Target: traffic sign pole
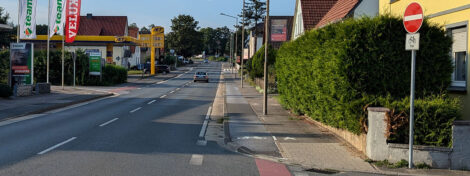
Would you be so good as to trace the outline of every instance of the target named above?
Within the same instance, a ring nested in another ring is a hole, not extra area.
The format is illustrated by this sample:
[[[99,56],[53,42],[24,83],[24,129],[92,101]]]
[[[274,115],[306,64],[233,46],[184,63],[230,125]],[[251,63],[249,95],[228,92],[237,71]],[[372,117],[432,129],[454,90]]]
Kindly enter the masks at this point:
[[[412,50],[412,57],[411,76],[411,86],[410,105],[410,125],[409,144],[409,167],[410,169],[413,168],[413,154],[414,134],[414,113],[415,85],[415,79],[416,59],[416,50]]]
[[[424,16],[422,6],[418,3],[414,2],[409,4],[405,11],[403,21],[404,26],[406,30],[409,34],[407,34],[405,46],[406,50],[411,50],[412,54],[411,74],[410,113],[410,117],[409,124],[410,122],[409,143],[409,168],[412,169],[414,164],[413,163],[413,155],[414,149],[413,151],[414,137],[414,110],[415,88],[415,84],[416,58],[417,50],[419,50],[419,44],[420,36],[418,32],[422,25]]]

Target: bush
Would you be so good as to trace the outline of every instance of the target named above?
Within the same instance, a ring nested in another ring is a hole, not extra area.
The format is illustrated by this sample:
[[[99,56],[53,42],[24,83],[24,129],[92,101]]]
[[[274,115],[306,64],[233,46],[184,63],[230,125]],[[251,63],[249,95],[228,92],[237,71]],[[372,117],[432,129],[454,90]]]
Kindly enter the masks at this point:
[[[262,78],[264,75],[264,67],[265,53],[265,49],[264,44],[255,54],[252,59],[251,64],[251,68],[249,71],[251,79],[252,78]],[[268,49],[268,67],[272,65],[274,65],[276,57],[277,52],[276,48],[275,50],[272,46],[269,46]]]
[[[396,100],[401,100],[409,95],[410,91],[411,59],[411,53],[404,48],[406,32],[403,28],[402,19],[390,16],[380,16],[373,18],[350,19],[340,23],[336,23],[317,30],[308,31],[301,37],[294,41],[286,43],[279,50],[276,60],[276,70],[278,85],[281,101],[286,107],[299,114],[306,114],[315,119],[334,127],[345,129],[357,134],[365,132],[363,128],[366,121],[363,108],[375,101],[373,97],[384,97],[389,96]],[[453,68],[450,55],[452,40],[441,27],[430,23],[426,19],[421,30],[421,45],[417,57],[417,65],[416,96],[421,99],[427,96],[444,92],[450,84]],[[417,116],[421,116],[425,112],[417,112]],[[441,116],[435,118],[450,118]]]
[[[9,66],[10,57],[9,50],[1,50],[0,53],[0,84],[8,84],[9,71],[10,65]]]
[[[453,98],[443,95],[431,96],[415,100],[415,121],[414,140],[416,145],[428,145],[444,147],[452,147],[452,125],[455,120],[459,119],[461,110],[460,100],[457,98]],[[409,97],[394,101],[389,97],[385,98],[379,98],[378,106],[388,107],[392,110],[387,116],[387,120],[388,142],[395,143],[409,143],[409,120],[410,101]]]
[[[122,67],[118,66],[108,66],[103,67],[103,79],[101,82],[99,76],[89,76],[89,57],[81,50],[77,50],[76,71],[76,85],[112,85],[121,83],[126,82],[127,78],[127,71]],[[62,61],[61,57],[62,53],[59,51],[50,51],[50,82],[54,85],[61,85],[62,65]],[[35,67],[34,71],[35,77],[35,82],[47,82],[46,73],[47,55],[46,51],[39,51],[35,53],[35,59],[34,63]],[[70,53],[66,51],[64,61],[65,84],[69,85],[73,85],[73,60]],[[126,76],[126,80],[122,80],[124,79],[124,75]],[[125,74],[124,74],[122,69],[125,70]]]
[[[5,84],[0,84],[0,97],[8,98],[9,97],[13,95],[13,93],[11,87]]]

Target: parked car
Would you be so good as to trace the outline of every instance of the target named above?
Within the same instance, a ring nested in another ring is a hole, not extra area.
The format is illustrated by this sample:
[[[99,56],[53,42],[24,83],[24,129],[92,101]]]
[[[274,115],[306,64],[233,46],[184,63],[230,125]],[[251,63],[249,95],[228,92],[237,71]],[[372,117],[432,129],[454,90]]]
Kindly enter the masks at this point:
[[[207,73],[205,72],[196,72],[194,76],[194,82],[201,81],[208,83],[209,82],[209,78]]]
[[[157,65],[156,68],[156,72],[159,73],[170,73],[170,69],[169,66],[165,65]]]
[[[208,59],[204,59],[203,63],[209,63]]]

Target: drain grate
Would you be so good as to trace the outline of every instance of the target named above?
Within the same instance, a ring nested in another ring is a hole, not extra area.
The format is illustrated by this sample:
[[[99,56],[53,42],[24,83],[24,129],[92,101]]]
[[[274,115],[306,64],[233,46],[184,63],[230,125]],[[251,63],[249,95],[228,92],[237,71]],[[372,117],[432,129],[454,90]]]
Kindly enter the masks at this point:
[[[339,171],[331,170],[327,169],[325,170],[312,168],[312,169],[305,170],[305,171],[317,173],[331,175],[339,173]]]

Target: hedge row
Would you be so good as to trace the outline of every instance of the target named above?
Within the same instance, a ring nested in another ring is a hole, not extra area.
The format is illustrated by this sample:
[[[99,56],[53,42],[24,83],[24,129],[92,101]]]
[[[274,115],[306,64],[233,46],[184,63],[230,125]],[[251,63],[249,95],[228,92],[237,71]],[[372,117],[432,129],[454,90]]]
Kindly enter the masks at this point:
[[[249,68],[249,74],[251,78],[262,78],[264,75],[264,71],[265,51],[265,46],[263,45],[254,55],[250,62],[248,63],[251,65],[246,67]],[[275,49],[271,46],[269,46],[268,49],[268,67],[274,65],[276,58],[277,50]]]
[[[81,50],[77,50],[76,71],[76,85],[99,85],[106,86],[124,83],[127,81],[127,70],[123,67],[111,65],[107,65],[102,69],[103,75],[102,81],[101,82],[99,76],[89,76],[89,57]],[[61,84],[62,65],[61,52],[59,51],[50,51],[50,83],[57,85]],[[46,51],[39,51],[35,53],[35,82],[46,82],[46,73],[47,55]],[[73,60],[70,52],[66,52],[64,60],[65,80],[65,84],[69,85],[73,85]]]
[[[299,114],[306,114],[315,119],[334,127],[345,129],[357,134],[365,132],[366,117],[364,109],[368,105],[381,103],[376,100],[382,97],[389,97],[394,101],[402,101],[410,94],[411,52],[404,50],[406,32],[403,28],[402,19],[390,16],[379,16],[374,18],[350,19],[340,23],[333,24],[317,30],[308,31],[301,37],[294,41],[286,43],[279,50],[276,60],[276,71],[281,101],[286,107]],[[421,46],[417,56],[416,87],[416,95],[418,99],[424,99],[428,96],[445,92],[446,88],[450,85],[453,68],[450,55],[452,40],[441,27],[430,23],[426,19],[421,30]],[[452,118],[444,116],[433,116],[434,120],[450,123]],[[418,132],[415,136],[428,136],[428,131]],[[443,127],[428,123],[427,128],[433,129]],[[417,111],[417,116],[423,115],[424,112]],[[452,100],[443,99],[440,103]],[[438,107],[435,111],[443,110]]]

